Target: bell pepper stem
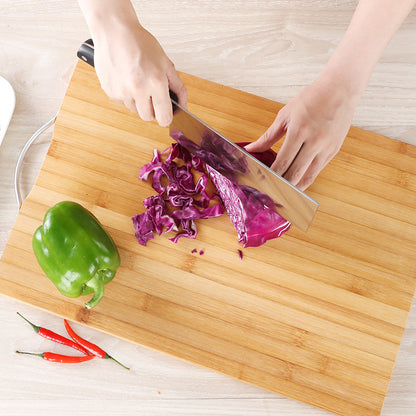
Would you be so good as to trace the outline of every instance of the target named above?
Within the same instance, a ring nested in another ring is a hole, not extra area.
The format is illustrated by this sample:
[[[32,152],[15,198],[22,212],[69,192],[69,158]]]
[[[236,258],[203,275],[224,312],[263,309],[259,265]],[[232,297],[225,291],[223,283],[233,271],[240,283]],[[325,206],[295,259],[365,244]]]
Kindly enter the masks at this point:
[[[94,307],[99,303],[102,298],[104,294],[104,284],[103,279],[99,271],[92,279],[88,281],[87,286],[88,286],[94,289],[94,294],[92,298],[89,302],[85,304],[86,309],[90,309]]]

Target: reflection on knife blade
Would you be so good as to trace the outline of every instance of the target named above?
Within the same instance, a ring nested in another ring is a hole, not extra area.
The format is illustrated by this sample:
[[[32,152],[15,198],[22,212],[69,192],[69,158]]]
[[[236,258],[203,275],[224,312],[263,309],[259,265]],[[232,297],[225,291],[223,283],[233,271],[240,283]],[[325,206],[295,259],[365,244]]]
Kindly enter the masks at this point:
[[[209,130],[203,133],[200,146],[189,140],[179,131],[171,131],[171,137],[192,154],[205,162],[207,171],[211,178],[223,202],[227,212],[239,236],[239,241],[245,247],[260,246],[268,240],[279,237],[290,228],[291,223],[277,213],[279,205],[266,194],[253,187],[239,184],[237,173],[242,174],[247,172],[247,160],[235,151],[235,147],[222,140],[218,140]],[[217,156],[218,148],[212,151],[215,146],[222,146],[220,153],[225,157],[221,159]]]
[[[203,161],[226,177],[234,184],[250,186],[267,195],[274,201],[277,213],[304,231],[307,230],[313,219],[319,204],[311,198],[247,152],[213,129],[173,100],[174,112],[173,120],[170,126],[170,134],[175,140],[179,139],[182,145],[193,154],[197,154]]]
[[[248,172],[248,168],[246,159],[243,154],[236,152],[236,148],[225,141],[220,139],[210,131],[208,130],[202,133],[200,145],[186,138],[182,131],[177,130],[170,132],[171,137],[192,154],[197,157],[199,157],[202,161],[221,174],[226,176],[235,183],[238,183],[238,174],[244,174]],[[221,153],[221,158],[217,155]]]
[[[282,236],[291,226],[290,222],[285,219],[278,214],[275,208],[275,203],[265,194],[254,188],[244,185],[236,185],[224,176],[208,165],[206,165],[207,170],[223,202],[228,215],[238,234],[238,241],[243,244],[243,248],[250,247],[256,247],[262,245],[267,241]]]
[[[177,130],[170,133],[171,137],[193,155],[199,158],[209,167],[211,172],[216,172],[226,177],[230,182],[236,186],[245,187],[242,189],[251,189],[253,194],[252,198],[259,199],[264,204],[276,212],[276,208],[283,206],[272,199],[266,194],[253,187],[239,184],[239,175],[248,173],[248,169],[247,160],[244,155],[236,151],[236,147],[221,139],[208,130],[202,134],[201,143],[199,146],[194,142],[186,138],[181,131]],[[260,178],[264,175],[260,168],[257,172]],[[223,157],[219,159],[218,154],[221,154]]]

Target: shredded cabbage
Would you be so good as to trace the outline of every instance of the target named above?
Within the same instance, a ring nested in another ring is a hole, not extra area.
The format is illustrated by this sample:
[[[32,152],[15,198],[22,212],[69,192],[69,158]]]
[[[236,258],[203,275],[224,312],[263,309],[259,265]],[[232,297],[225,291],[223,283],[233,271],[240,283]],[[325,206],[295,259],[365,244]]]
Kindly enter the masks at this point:
[[[170,241],[177,242],[180,237],[197,238],[197,229],[195,220],[216,217],[222,215],[224,206],[238,234],[238,240],[245,247],[259,246],[271,239],[279,237],[289,229],[291,224],[276,212],[274,201],[265,194],[252,187],[235,184],[220,173],[225,171],[244,172],[247,163],[240,156],[236,157],[231,150],[223,160],[219,160],[212,151],[212,137],[205,137],[199,148],[180,134],[173,138],[178,141],[163,152],[167,154],[166,160],[162,161],[161,155],[155,148],[151,162],[141,168],[139,176],[140,180],[147,180],[152,176],[152,186],[158,194],[148,197],[143,203],[146,211],[132,218],[136,237],[139,243],[144,245],[154,237],[154,231],[159,235],[163,232],[175,231],[176,235]],[[277,154],[271,149],[265,152],[251,154],[270,167]],[[210,177],[219,194],[207,195],[207,183]],[[200,173],[199,179],[195,182],[193,170]],[[174,159],[180,159],[185,163],[178,165]],[[210,163],[203,163],[201,156]],[[237,143],[242,147],[249,143]],[[216,204],[212,205],[212,200],[219,200]]]
[[[159,235],[163,232],[175,231],[176,235],[170,241],[177,242],[180,237],[196,238],[197,232],[195,220],[216,217],[223,214],[223,207],[217,194],[208,195],[207,191],[208,175],[203,169],[204,165],[198,158],[193,156],[178,144],[174,144],[163,153],[167,153],[166,161],[162,161],[161,155],[156,148],[150,163],[142,167],[139,174],[139,179],[148,180],[152,175],[152,186],[158,194],[145,199],[143,203],[146,211],[140,214],[135,215],[132,219],[135,230],[135,236],[140,244],[145,245],[150,240],[154,238],[154,231]],[[202,175],[195,181],[193,173],[193,168]],[[178,165],[173,159],[180,159],[184,161],[184,165]],[[215,200],[219,201],[215,205],[210,204]]]

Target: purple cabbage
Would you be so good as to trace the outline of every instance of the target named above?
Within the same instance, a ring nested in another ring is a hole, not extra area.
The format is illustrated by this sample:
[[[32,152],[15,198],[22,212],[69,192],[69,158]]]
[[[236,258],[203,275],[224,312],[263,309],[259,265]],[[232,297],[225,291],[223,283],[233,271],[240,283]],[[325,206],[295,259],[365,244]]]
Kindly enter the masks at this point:
[[[291,223],[279,215],[275,209],[275,203],[270,197],[254,188],[248,186],[235,184],[228,179],[210,165],[207,170],[222,200],[228,215],[238,234],[238,241],[243,244],[243,247],[252,247],[259,246],[271,239],[277,238],[289,230]],[[272,149],[259,153],[250,153],[267,166],[270,167],[274,161],[277,155]],[[245,147],[249,142],[235,143],[241,147]],[[242,259],[242,253],[240,249],[239,254]]]
[[[254,188],[243,185],[235,185],[224,176],[220,174],[214,169],[207,165],[208,172],[222,200],[228,215],[238,234],[238,240],[245,248],[259,246],[271,239],[279,237],[290,228],[290,222],[286,220],[277,213],[274,208],[274,203],[268,196]]]
[[[215,132],[207,130],[202,133],[201,141],[199,145],[185,137],[181,131],[175,131],[171,132],[171,136],[177,141],[182,149],[186,149],[192,155],[205,164],[210,166],[220,173],[225,175],[231,179],[237,178],[238,174],[243,174],[247,172],[247,163],[244,156],[241,156],[241,152],[237,151],[235,146],[214,133]]]
[[[177,144],[175,144],[164,152],[168,152],[166,160],[162,161],[161,154],[155,149],[150,163],[142,167],[139,174],[139,179],[148,180],[152,175],[152,186],[158,194],[146,198],[143,203],[146,211],[136,215],[132,219],[135,230],[135,236],[140,244],[145,245],[150,240],[154,238],[154,231],[159,235],[163,232],[175,231],[176,235],[170,241],[177,242],[180,237],[196,238],[197,232],[195,220],[215,217],[223,214],[223,207],[217,194],[209,196],[206,190],[209,175],[203,170],[204,165],[202,162]],[[202,174],[195,183],[193,169]],[[178,165],[173,159],[180,159],[184,161],[185,165]],[[218,200],[217,204],[211,205],[212,200]]]
[[[265,194],[252,187],[234,184],[213,167],[213,165],[224,171],[236,166],[244,171],[244,163],[237,159],[230,158],[220,163],[216,160],[211,164],[205,164],[197,154],[206,158],[209,151],[208,138],[205,142],[204,149],[192,149],[192,154],[181,143],[185,138],[178,136],[178,142],[161,154],[168,152],[166,160],[162,161],[160,152],[154,150],[152,161],[140,169],[139,179],[148,180],[152,175],[152,186],[158,194],[147,198],[143,203],[146,211],[133,217],[136,238],[140,244],[145,245],[150,240],[154,238],[154,231],[159,235],[163,232],[175,231],[176,235],[170,241],[177,242],[180,237],[196,238],[198,231],[194,220],[216,217],[223,214],[223,204],[238,234],[238,240],[245,247],[252,247],[259,246],[271,239],[279,237],[289,229],[291,224],[276,212],[274,201]],[[276,153],[270,149],[267,152],[252,154],[269,167],[274,160]],[[219,195],[215,194],[211,196],[206,191],[209,176],[215,186]],[[193,174],[193,169],[202,174],[199,179],[195,182]],[[174,159],[179,159],[183,161],[184,165],[178,165]],[[219,199],[219,203],[212,205],[211,201]],[[237,143],[242,147],[248,143]]]

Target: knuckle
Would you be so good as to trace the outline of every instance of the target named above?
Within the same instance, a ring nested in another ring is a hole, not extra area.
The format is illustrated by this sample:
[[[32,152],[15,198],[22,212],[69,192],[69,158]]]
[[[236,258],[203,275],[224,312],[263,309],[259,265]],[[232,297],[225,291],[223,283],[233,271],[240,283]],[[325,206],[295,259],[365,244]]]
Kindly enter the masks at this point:
[[[167,63],[167,67],[168,71],[176,71],[174,62],[172,60],[168,59]]]
[[[298,186],[301,190],[304,190],[309,187],[313,183],[315,178],[313,176],[309,176],[309,175],[303,179],[302,182],[299,183]]]
[[[318,173],[309,173],[304,177],[304,181],[303,185],[306,187],[310,186],[314,181],[316,178]]]
[[[285,173],[287,169],[289,166],[289,161],[286,159],[282,159],[284,160],[276,160],[273,166],[273,168],[276,172],[281,174]]]
[[[332,149],[328,149],[327,156],[328,160],[330,160],[337,154],[339,149],[335,148],[330,148]]]
[[[183,83],[179,90],[179,95],[185,98],[186,99],[187,99],[188,93],[186,86]]]
[[[275,118],[275,123],[283,123],[286,119],[286,114],[283,107],[277,114]]]
[[[288,180],[293,183],[297,184],[302,178],[302,171],[299,169],[295,169],[289,176]]]
[[[307,140],[312,141],[316,140],[316,136],[311,127],[312,126],[310,126],[306,124],[301,124],[297,126],[297,135],[301,138],[303,142]]]
[[[164,82],[165,76],[163,72],[159,71],[155,71],[149,78],[148,81],[150,86],[153,88],[157,87]]]
[[[267,143],[271,138],[271,134],[270,130],[267,130],[261,137],[259,141],[259,142],[263,143]]]
[[[131,89],[135,94],[139,95],[143,93],[144,89],[144,84],[143,79],[139,76],[135,76],[137,77],[132,78],[130,82],[131,88]]]
[[[267,129],[264,134],[260,137],[259,142],[262,144],[266,144],[271,146],[274,140],[273,132],[272,129]]]

